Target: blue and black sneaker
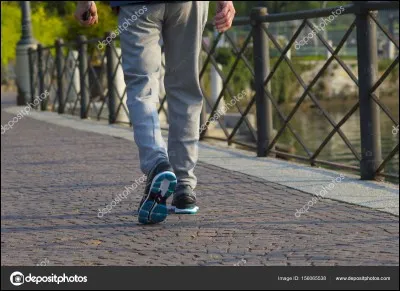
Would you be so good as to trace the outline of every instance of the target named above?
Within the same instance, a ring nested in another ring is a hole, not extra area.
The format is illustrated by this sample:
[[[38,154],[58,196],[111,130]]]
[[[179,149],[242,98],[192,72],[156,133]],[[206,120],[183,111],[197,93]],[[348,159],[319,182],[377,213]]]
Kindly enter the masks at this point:
[[[138,218],[140,223],[145,224],[152,224],[159,223],[165,220],[168,214],[168,210],[166,205],[166,201],[174,192],[177,183],[177,179],[169,162],[165,161],[158,164],[149,174],[147,180],[144,197],[143,197],[138,210]]]
[[[178,214],[195,214],[198,212],[199,208],[196,204],[196,196],[191,186],[187,185],[179,185],[176,190],[174,194],[174,196],[170,210],[175,213]]]

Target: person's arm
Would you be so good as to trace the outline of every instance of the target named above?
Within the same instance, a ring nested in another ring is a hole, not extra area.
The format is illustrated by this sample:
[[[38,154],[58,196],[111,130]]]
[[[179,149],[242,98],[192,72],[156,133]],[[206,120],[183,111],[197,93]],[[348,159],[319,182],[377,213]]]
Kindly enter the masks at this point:
[[[224,32],[228,30],[232,25],[233,20],[236,12],[232,1],[217,1],[217,8],[216,15],[214,19],[214,22],[216,27],[219,32]]]
[[[98,23],[98,17],[96,5],[93,1],[78,1],[77,4],[76,12],[75,13],[75,17],[82,25],[86,26],[90,26],[94,24]],[[84,16],[87,11],[91,12],[90,13],[88,20],[84,20]]]

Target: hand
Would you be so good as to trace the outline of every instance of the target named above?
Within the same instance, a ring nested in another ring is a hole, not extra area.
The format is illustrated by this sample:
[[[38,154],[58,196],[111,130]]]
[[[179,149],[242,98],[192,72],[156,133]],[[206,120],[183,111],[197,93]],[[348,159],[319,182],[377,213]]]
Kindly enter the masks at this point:
[[[218,1],[217,6],[217,11],[216,15],[214,19],[214,23],[216,27],[219,32],[224,32],[228,30],[232,25],[232,22],[234,18],[236,12],[232,1]]]
[[[82,25],[87,26],[91,26],[98,23],[98,17],[96,5],[93,1],[78,1],[77,8],[76,7],[75,17]],[[90,14],[89,18],[87,20],[83,20],[83,15],[89,10]]]

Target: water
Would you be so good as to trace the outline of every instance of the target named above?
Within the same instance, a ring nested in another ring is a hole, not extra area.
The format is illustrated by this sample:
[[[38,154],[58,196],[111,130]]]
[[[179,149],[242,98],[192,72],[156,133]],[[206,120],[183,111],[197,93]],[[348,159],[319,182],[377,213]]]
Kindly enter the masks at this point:
[[[304,143],[312,153],[317,150],[325,138],[326,138],[333,128],[324,116],[316,109],[309,106],[305,106],[298,111],[294,116],[290,124],[302,139]],[[336,133],[322,151],[317,159],[354,166],[360,166],[358,161],[340,136]],[[381,110],[381,139],[383,158],[386,158],[399,142],[399,134],[391,120]],[[361,153],[360,122],[359,109],[352,116],[341,128],[343,132],[358,153]],[[333,120],[337,123],[342,119],[355,103],[355,101],[347,101],[349,102],[333,105],[328,103],[323,106],[329,113]],[[296,140],[289,130],[285,130],[284,134],[280,138],[278,143],[293,146],[296,155],[308,156],[300,144]],[[398,175],[399,171],[399,157],[398,152],[385,167],[385,173],[394,173]],[[384,102],[389,108],[397,121],[399,117],[399,109],[398,100],[396,96],[396,100],[392,100]],[[293,107],[287,105],[282,107],[282,111],[287,115]],[[275,128],[279,127],[281,123],[276,115],[274,121]]]

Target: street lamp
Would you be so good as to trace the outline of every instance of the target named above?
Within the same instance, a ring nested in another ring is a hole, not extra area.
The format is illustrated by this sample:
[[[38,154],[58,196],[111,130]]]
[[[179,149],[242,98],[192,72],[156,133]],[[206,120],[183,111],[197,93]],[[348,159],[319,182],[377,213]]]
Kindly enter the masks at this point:
[[[32,35],[31,12],[30,5],[30,1],[20,1],[20,5],[22,14],[21,25],[22,35],[21,33],[21,38],[17,44],[16,51],[16,79],[18,90],[17,101],[17,105],[22,106],[27,104],[30,99],[31,95],[30,88],[29,69],[29,65],[28,48],[36,48],[37,43]]]

